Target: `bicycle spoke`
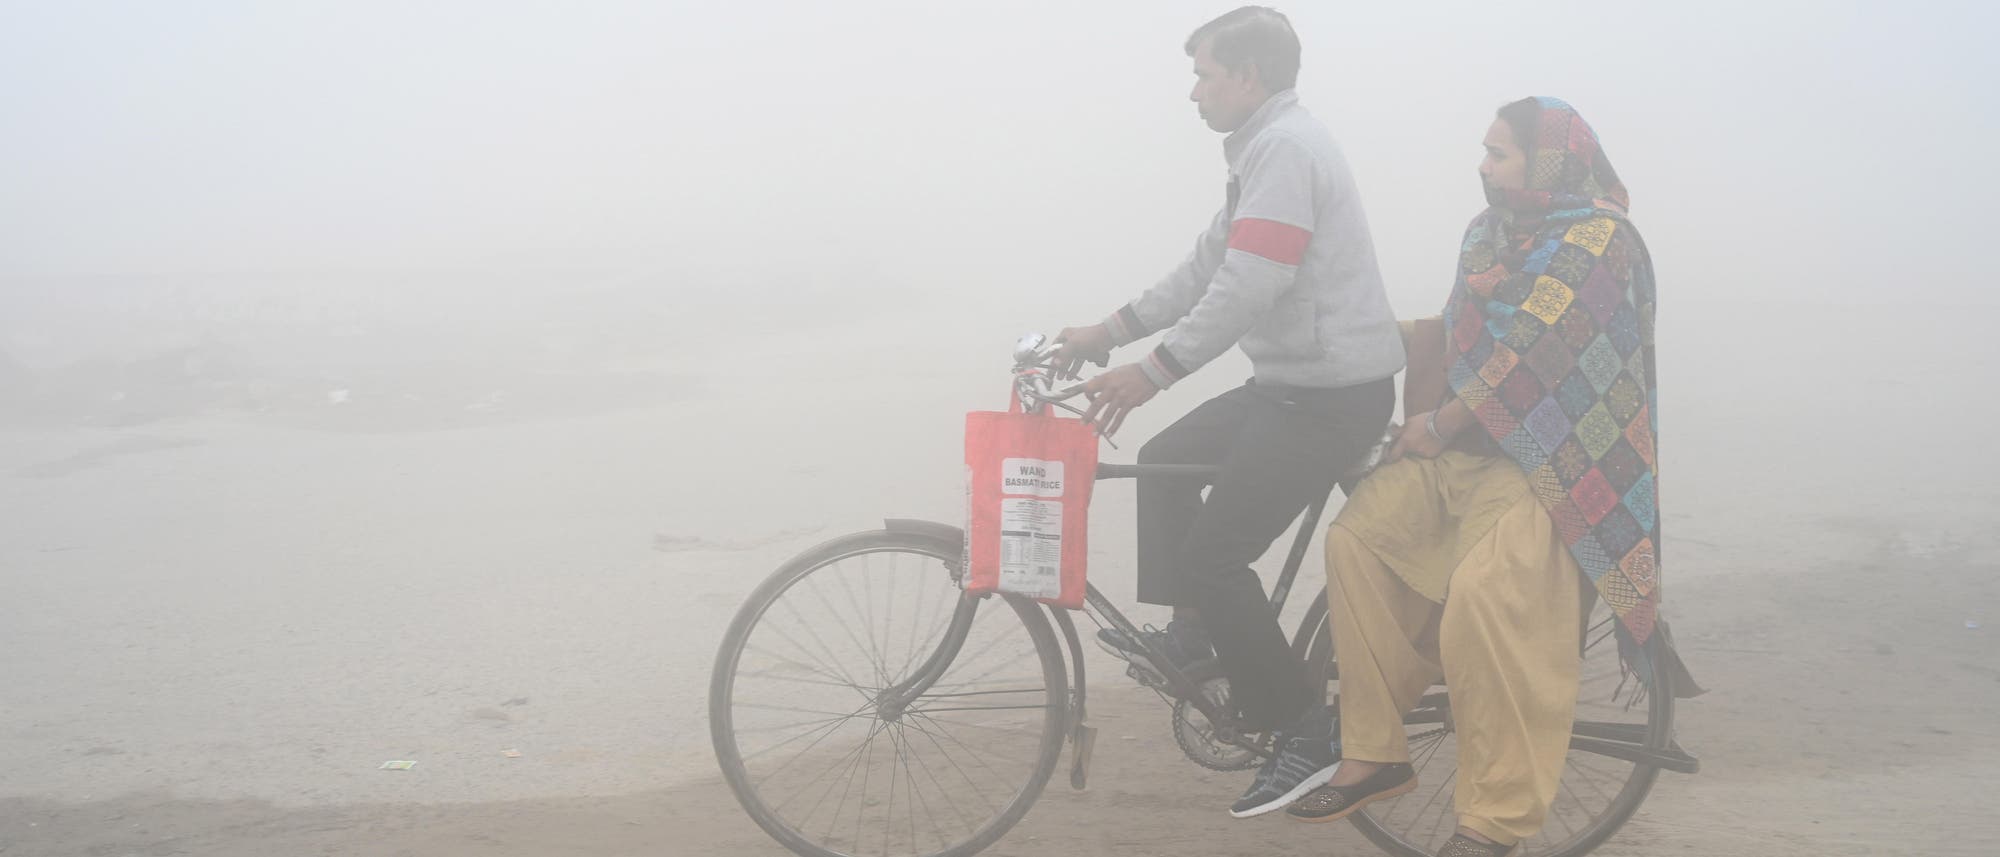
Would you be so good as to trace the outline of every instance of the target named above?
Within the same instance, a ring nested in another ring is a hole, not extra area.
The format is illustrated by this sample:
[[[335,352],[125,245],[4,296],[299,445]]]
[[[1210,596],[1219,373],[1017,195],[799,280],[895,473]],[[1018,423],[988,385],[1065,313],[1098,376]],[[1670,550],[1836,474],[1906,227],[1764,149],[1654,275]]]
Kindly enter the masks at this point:
[[[944,593],[946,597],[937,602],[934,608],[929,631],[921,642],[915,648],[910,660],[913,664],[929,653],[934,643],[942,639],[943,635],[949,628],[963,596],[955,592],[947,586]]]
[[[1046,708],[1046,705],[1016,705],[1014,706],[975,706],[925,707],[921,709],[913,709],[908,713],[917,714],[928,714],[938,712],[1025,710],[1040,710]]]
[[[970,696],[1005,694],[1032,693],[1045,693],[1045,688],[1023,688],[1021,689],[1012,689],[943,693],[925,693],[921,698],[959,697]]]
[[[893,755],[890,770],[890,812],[885,816],[884,829],[884,854],[888,854],[894,835],[904,832],[911,854],[921,854],[921,849],[916,840],[915,817],[919,801],[915,791],[915,784],[908,767],[899,739],[898,724],[890,723],[889,728],[890,751]],[[904,779],[905,813],[908,824],[908,831],[896,831],[893,827],[893,813],[896,783],[899,775]]]
[[[754,734],[808,726],[816,726],[840,721],[847,718],[837,717],[829,717],[820,719],[749,728],[736,728],[731,731],[737,735],[745,734]]]
[[[848,713],[780,706],[771,704],[736,702],[733,707],[742,708],[778,711],[801,714],[811,714],[835,717],[852,716],[852,713]]]
[[[930,606],[930,600],[927,596],[929,589],[930,576],[921,573],[921,566],[917,584],[917,603],[912,612],[911,633],[906,636],[906,657],[897,674],[907,674],[910,666],[915,660],[917,637],[915,629],[927,626],[924,621],[925,607]]]
[[[855,601],[851,584],[846,584],[844,579],[840,591],[862,624],[871,641],[871,645],[864,645],[853,629],[854,622],[842,621],[837,623],[856,648],[869,662],[874,667],[878,683],[884,687],[893,684],[886,675],[886,670],[872,645],[875,625],[870,616],[872,610],[865,613]],[[830,614],[838,615],[839,611],[815,587],[814,592],[820,597]],[[869,579],[864,575],[863,581],[866,586]]]
[[[825,771],[808,781],[795,793],[783,802],[772,808],[773,813],[778,813],[793,800],[807,793],[811,786],[815,784],[827,774],[840,767],[849,757],[859,754],[860,745],[849,751],[840,757]],[[808,812],[806,817],[799,820],[802,826],[816,812],[818,808],[831,793],[833,780],[829,780],[828,792],[824,793]],[[757,784],[760,789],[764,783],[776,778],[781,773],[784,765],[779,770],[774,771]],[[793,761],[799,758],[803,757],[803,752],[795,757]]]
[[[951,736],[943,727],[954,727],[980,729],[1016,738],[1031,740],[1038,737],[1036,732],[1022,728],[993,727],[953,720],[943,719],[922,715],[922,720],[938,730],[934,732],[962,748],[969,757],[996,776],[1001,776],[999,772],[983,762],[984,757],[1003,764],[1017,764],[1021,761],[1017,756],[999,753],[977,744],[968,744]],[[921,726],[911,722],[910,727],[922,732],[927,731]]]
[[[975,685],[1003,669],[1020,665],[1018,658],[1012,659],[1003,658],[1000,662],[972,679],[955,683],[951,686],[959,687]],[[983,656],[999,650],[999,646],[994,646],[975,656],[974,661]]]
[[[791,645],[802,654],[813,659],[829,677],[845,682],[854,687],[860,687],[844,669],[831,663],[796,640],[776,625],[768,623],[759,627],[760,632],[766,630]],[[798,617],[797,611],[786,601],[785,606],[803,626],[804,620]],[[831,658],[832,652],[822,644],[822,651]],[[811,669],[808,665],[799,665]]]
[[[936,736],[929,730],[917,725],[913,720],[905,724],[925,737],[972,788],[990,808],[998,812],[1000,807],[994,804],[991,798],[986,795],[983,789],[979,788],[978,780],[968,775],[952,756],[937,740]],[[975,756],[971,760],[992,771],[991,767]],[[963,748],[964,743],[951,739]]]
[[[920,643],[913,644],[910,653],[899,670],[899,674],[907,675],[911,669],[931,654],[951,625],[957,607],[956,598],[950,602],[951,609],[934,610],[935,616],[928,632]]]
[[[926,714],[926,719],[943,725],[984,730],[994,732],[998,732],[1016,736],[1031,737],[1037,734],[1038,730],[1028,726],[1008,727],[995,726],[934,717]]]
[[[876,642],[876,631],[884,626],[875,620],[873,590],[874,575],[870,569],[872,554],[862,554],[860,558],[863,589],[861,600],[863,608],[863,628],[871,646],[865,653],[875,665],[882,684],[886,686],[892,684],[888,679],[886,666],[882,661],[880,648]],[[851,604],[852,590],[851,584],[842,590],[849,595]]]
[[[896,556],[892,553],[889,557],[890,571],[887,579],[888,590],[885,596],[883,619],[883,635],[881,656],[885,674],[890,657],[891,641],[895,631],[899,627],[895,618],[895,592],[899,576],[896,572]]]
[[[792,801],[803,795],[813,785],[817,783],[827,775],[837,769],[851,757],[858,755],[861,750],[862,744],[841,754],[826,770],[806,781],[792,797],[771,808],[774,813],[779,812]],[[777,771],[767,776],[767,780],[776,777]],[[824,801],[829,794],[821,797],[820,802]],[[812,811],[817,810],[817,801]],[[877,724],[881,721],[870,721]]]
[[[967,818],[941,782],[909,741],[906,733],[901,736],[905,745],[911,747],[911,758],[915,760],[919,768],[923,769],[926,775],[937,788],[937,794],[942,797],[969,832],[977,829],[975,824]],[[943,838],[941,830],[940,832],[941,842]],[[902,723],[897,725],[902,728]]]
[[[780,667],[788,667],[808,672],[826,679],[828,684],[845,687],[852,685],[841,677],[822,668],[786,656],[758,645],[746,643],[744,649],[745,654],[756,653],[779,663],[767,670],[740,672],[737,679],[752,677],[779,680],[809,681],[796,676],[782,676],[773,671]]]
[[[1566,838],[1575,836],[1575,829],[1569,825],[1563,814],[1559,812],[1552,806],[1548,814],[1564,827]],[[1558,778],[1559,793],[1566,793],[1582,807],[1582,801],[1578,799],[1563,778]],[[1591,814],[1586,810],[1586,816]]]
[[[813,729],[775,745],[741,757],[741,761],[746,764],[751,760],[823,730],[825,733],[794,756],[783,765],[766,776],[760,783],[767,781],[806,753],[813,749],[839,729],[839,727],[856,718],[859,714],[827,720],[827,725]]]
[[[903,758],[897,735],[897,724],[891,723],[888,728],[891,750],[895,755],[890,771],[889,804],[884,820],[884,854],[889,853],[892,837],[894,800],[898,772],[908,775],[907,762]],[[909,822],[909,841],[912,854],[920,853],[915,834],[915,808],[914,783],[908,781],[906,776],[905,788],[906,812]]]
[[[1438,798],[1450,787],[1455,777],[1455,770],[1452,775],[1446,777],[1444,781],[1440,783],[1438,789],[1434,791],[1432,795],[1416,812],[1412,819],[1412,833],[1416,826],[1435,803]],[[1431,830],[1431,835],[1428,840],[1431,844],[1435,844],[1437,825],[1433,824]]]
[[[1590,773],[1582,768],[1572,766],[1572,769],[1577,771],[1582,778],[1584,783],[1600,796],[1606,799],[1607,803],[1613,799],[1610,795],[1605,793],[1599,785],[1594,777],[1590,776]]]
[[[814,623],[807,621],[790,602],[790,600],[781,601],[801,628],[815,641],[828,656],[828,660],[834,660],[832,647],[826,644],[814,629]],[[829,663],[828,668],[838,673],[857,688],[862,686],[843,668]],[[801,651],[811,655],[809,651],[773,626],[773,631],[799,647]],[[848,633],[851,638],[853,630],[846,628],[846,623],[838,623]],[[827,604],[831,614],[831,605]]]
[[[782,810],[794,801],[808,793],[811,787],[848,761],[850,757],[857,757],[863,745],[857,746],[838,757],[829,768],[804,783],[798,791],[784,801],[770,808],[773,814],[782,817]],[[830,795],[839,778],[835,776],[834,780],[828,780],[828,788],[797,823],[790,825],[797,829],[802,829],[817,812],[819,808]]]
[[[857,804],[855,819],[855,846],[858,851],[861,845],[862,831],[862,815],[866,808],[868,799],[868,789],[872,774],[873,739],[864,755],[866,760],[861,766],[862,778],[861,794]],[[886,722],[882,729],[887,730]]]
[[[917,804],[922,806],[926,820],[941,846],[949,846],[949,841],[937,823],[936,814],[931,808],[924,790],[918,789],[915,773],[910,767],[910,757],[914,756],[914,751],[907,742],[907,736],[903,734],[904,727],[900,724],[892,724],[892,739],[898,747],[898,759],[903,768],[908,791],[914,798]],[[914,811],[910,819],[910,838],[913,853],[920,853],[922,849],[917,840],[917,834]]]
[[[1420,772],[1426,768],[1431,759],[1449,736],[1446,732],[1439,730],[1417,752],[1418,757],[1413,766],[1414,772]]]
[[[772,681],[846,688],[856,687],[854,685],[794,661],[786,661],[787,664],[810,670],[816,675],[825,676],[824,680],[794,676],[782,675],[766,671],[754,671],[739,673],[738,681],[751,678]],[[784,659],[758,647],[745,645],[745,652],[757,652],[780,660]]]
[[[835,806],[831,815],[826,835],[830,837],[836,828],[842,816],[842,811],[852,791],[854,777],[859,770],[864,754],[872,748],[874,740],[880,733],[885,725],[882,721],[875,721],[872,725],[869,737],[857,750],[852,761],[848,764],[846,781],[840,800]]]
[[[937,733],[962,749],[970,759],[996,778],[1009,779],[984,761],[990,759],[1004,764],[1019,761],[1015,757],[1000,754],[989,748],[965,743],[945,731],[943,727],[950,725],[970,725],[939,720],[927,714],[918,714],[914,715],[937,728]],[[912,728],[917,728],[921,731],[928,731],[912,723]]]
[[[853,650],[868,658],[869,647],[863,644],[854,631],[854,626],[864,622],[861,612],[855,605],[852,595],[852,586],[841,572],[844,563],[836,563],[826,569],[827,574],[814,576],[799,587],[812,595],[826,614],[828,623],[840,628],[846,639],[853,644]],[[841,611],[822,589],[827,586],[836,585],[852,610],[852,618]],[[880,673],[878,669],[875,681],[883,684]],[[828,645],[829,654],[832,647]]]
[[[994,658],[1004,647],[999,644],[1005,640],[992,640],[977,642],[978,649],[972,652],[970,657],[955,662],[951,668],[962,673],[970,671],[983,661]],[[969,679],[959,679],[949,684],[939,683],[943,686],[961,687],[973,685],[1002,669],[1018,665],[1018,657],[998,656],[998,662],[984,672]],[[961,656],[975,645],[974,638],[979,635],[980,630],[991,625],[982,626],[978,624],[979,618],[975,618],[973,626],[968,630],[965,649],[961,649]]]

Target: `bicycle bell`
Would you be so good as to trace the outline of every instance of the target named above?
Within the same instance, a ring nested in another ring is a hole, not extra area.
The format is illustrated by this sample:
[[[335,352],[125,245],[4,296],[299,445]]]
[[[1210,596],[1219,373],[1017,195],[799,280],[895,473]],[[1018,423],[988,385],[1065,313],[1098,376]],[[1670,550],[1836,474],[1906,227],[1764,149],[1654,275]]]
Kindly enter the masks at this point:
[[[1045,335],[1038,333],[1029,333],[1021,337],[1014,347],[1013,358],[1017,366],[1025,366],[1037,362],[1041,356],[1041,351],[1047,340]]]

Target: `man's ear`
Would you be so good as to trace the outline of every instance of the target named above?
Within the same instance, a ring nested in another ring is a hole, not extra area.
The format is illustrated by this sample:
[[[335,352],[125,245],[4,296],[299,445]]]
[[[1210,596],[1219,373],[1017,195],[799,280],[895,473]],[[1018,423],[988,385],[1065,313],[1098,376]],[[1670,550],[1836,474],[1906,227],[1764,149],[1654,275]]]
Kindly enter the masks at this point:
[[[1255,88],[1262,85],[1261,76],[1261,71],[1254,61],[1246,60],[1240,64],[1232,71],[1232,75],[1240,77],[1243,84],[1246,88]]]

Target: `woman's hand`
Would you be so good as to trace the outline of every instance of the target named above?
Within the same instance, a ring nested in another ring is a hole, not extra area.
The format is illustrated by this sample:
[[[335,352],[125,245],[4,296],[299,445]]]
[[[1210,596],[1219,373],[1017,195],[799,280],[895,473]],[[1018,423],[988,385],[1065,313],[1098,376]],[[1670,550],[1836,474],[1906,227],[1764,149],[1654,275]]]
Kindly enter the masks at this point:
[[[1442,453],[1446,447],[1445,441],[1434,434],[1429,427],[1435,412],[1426,412],[1411,416],[1402,427],[1395,441],[1383,457],[1383,465],[1408,457],[1433,458]]]

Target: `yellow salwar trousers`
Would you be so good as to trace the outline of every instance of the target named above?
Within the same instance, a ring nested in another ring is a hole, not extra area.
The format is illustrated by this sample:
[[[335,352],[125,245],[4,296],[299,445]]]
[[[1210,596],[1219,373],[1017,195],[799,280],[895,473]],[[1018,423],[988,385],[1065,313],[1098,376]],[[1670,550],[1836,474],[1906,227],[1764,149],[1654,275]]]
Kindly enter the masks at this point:
[[[1344,758],[1386,763],[1410,761],[1403,716],[1440,677],[1446,684],[1457,731],[1458,766],[1453,795],[1459,824],[1499,843],[1512,844],[1537,834],[1550,808],[1564,765],[1578,690],[1581,574],[1543,507],[1511,460],[1450,451],[1436,459],[1405,459],[1384,467],[1362,484],[1329,529],[1326,541],[1330,609],[1339,673],[1340,727]]]

